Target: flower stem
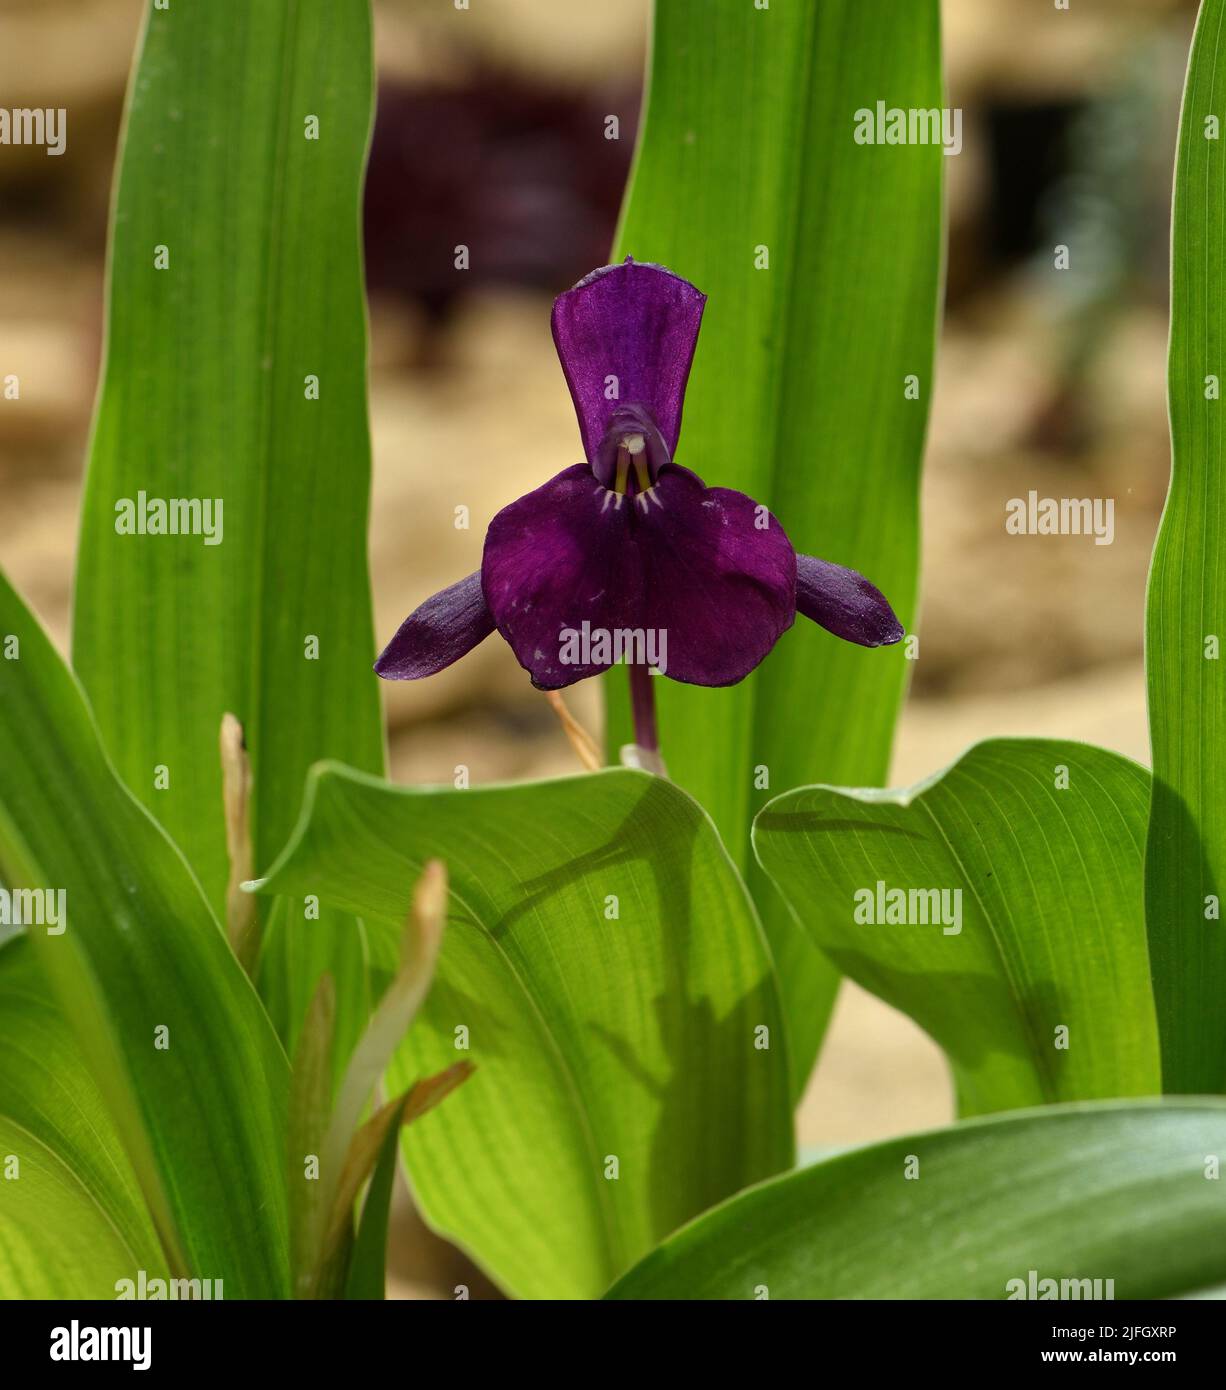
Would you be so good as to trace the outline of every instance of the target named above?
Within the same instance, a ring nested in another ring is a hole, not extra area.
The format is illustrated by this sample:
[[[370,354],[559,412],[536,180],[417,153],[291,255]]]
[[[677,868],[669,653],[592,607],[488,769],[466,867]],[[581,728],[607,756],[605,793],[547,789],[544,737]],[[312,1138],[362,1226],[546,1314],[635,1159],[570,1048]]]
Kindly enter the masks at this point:
[[[636,745],[652,763],[659,763],[659,749],[653,680],[649,667],[645,664],[628,664],[629,681]]]

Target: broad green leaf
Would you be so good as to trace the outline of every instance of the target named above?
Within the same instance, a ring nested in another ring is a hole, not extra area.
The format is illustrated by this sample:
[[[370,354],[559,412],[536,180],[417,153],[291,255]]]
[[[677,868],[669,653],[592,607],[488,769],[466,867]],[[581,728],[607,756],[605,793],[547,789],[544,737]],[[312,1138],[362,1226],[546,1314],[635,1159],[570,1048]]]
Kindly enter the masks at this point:
[[[5,1114],[0,1114],[0,1164],[11,1165],[16,1160],[18,1177],[0,1177],[0,1297],[6,1300],[55,1299],[114,1299],[118,1280],[135,1278],[142,1266],[153,1273],[160,1266],[143,1266],[144,1251],[134,1251],[81,1180],[37,1138]]]
[[[1168,389],[1172,439],[1172,482],[1154,552],[1148,593],[1146,651],[1154,790],[1147,852],[1146,901],[1154,986],[1162,1044],[1164,1088],[1176,1092],[1226,1091],[1226,941],[1218,905],[1226,878],[1226,694],[1219,645],[1226,636],[1226,434],[1221,423],[1220,385],[1226,362],[1226,157],[1222,140],[1206,138],[1209,117],[1219,122],[1226,107],[1226,1],[1203,0],[1187,76],[1175,178]]]
[[[508,1291],[523,1297],[592,1297],[679,1224],[736,1190],[788,1166],[792,1153],[787,1066],[774,973],[752,906],[707,817],[682,791],[642,773],[618,770],[542,783],[458,791],[399,788],[344,768],[325,766],[312,775],[299,830],[264,885],[269,891],[318,895],[381,926],[381,937],[398,940],[413,886],[429,858],[443,858],[451,879],[450,912],[435,982],[388,1075],[391,1093],[465,1058],[477,1064],[469,1082],[404,1134],[403,1147],[414,1192],[430,1223],[466,1247]]]
[[[143,1268],[152,1277],[166,1277],[165,1261],[138,1183],[102,1097],[38,966],[31,941],[22,935],[0,947],[0,1123],[11,1123],[56,1158],[76,1182],[69,1203],[75,1213],[82,1197],[95,1207],[95,1220],[105,1225],[130,1255],[126,1278]],[[91,1273],[88,1267],[72,1271],[48,1234],[44,1248],[50,1280],[48,1296],[60,1296],[74,1278]],[[0,1272],[0,1299],[35,1296],[6,1284]],[[7,1181],[0,1171],[0,1208],[21,1184]],[[58,1209],[44,1213],[49,1225],[66,1218]],[[14,1150],[0,1147],[0,1167]],[[0,1217],[0,1246],[4,1245],[4,1220]],[[0,1256],[0,1271],[12,1269]],[[114,1297],[113,1288],[102,1296]]]
[[[1214,1101],[1061,1106],[909,1136],[850,1152],[745,1192],[690,1225],[647,1258],[609,1293],[616,1299],[755,1299],[767,1292],[771,1299],[997,1299],[1030,1295],[1030,1279],[1102,1281],[1098,1291],[1083,1282],[1062,1297],[1166,1298],[1207,1288],[1226,1277],[1226,1211],[1218,1181],[1210,1180],[1206,1160],[1226,1147],[1226,1105]]]
[[[151,11],[130,95],[110,252],[107,353],[86,488],[76,589],[73,657],[119,774],[183,849],[220,917],[228,875],[217,733],[227,710],[242,723],[255,775],[251,819],[255,862],[268,863],[290,834],[310,763],[330,755],[377,772],[384,765],[365,541],[369,487],[365,322],[359,236],[360,189],[372,107],[370,14],[367,0],[212,0]],[[292,1045],[319,975],[330,968],[338,985],[338,1071],[369,1005],[361,927],[346,918],[306,924],[300,903],[271,923],[261,981],[283,1037]],[[119,533],[122,505],[143,499],[216,501],[222,526],[217,536]]]
[[[282,1161],[288,1072],[286,1059],[265,1013],[180,853],[119,781],[108,763],[80,688],[7,582],[0,576],[0,635],[17,658],[0,661],[0,881],[12,887],[65,893],[66,929],[59,935],[34,926],[29,937],[120,1133],[174,1273],[223,1279],[228,1296],[281,1296],[288,1290],[287,1217]]]
[[[978,744],[947,770],[910,789],[886,792],[819,787],[798,789],[774,800],[758,817],[753,838],[762,864],[813,938],[843,972],[916,1020],[949,1054],[963,1115],[1044,1103],[1160,1093],[1159,1056],[1144,925],[1142,860],[1150,778],[1124,757],[1082,744],[1040,740],[1001,740]]]
[[[914,618],[918,559],[918,483],[933,377],[942,251],[942,154],[936,146],[869,146],[854,142],[854,112],[865,107],[935,108],[943,105],[938,0],[775,0],[767,10],[741,0],[658,0],[646,119],[616,254],[667,264],[709,295],[691,379],[677,459],[713,484],[731,486],[770,506],[799,550],[856,568],[881,587],[908,628]],[[670,774],[709,811],[748,878],[779,965],[797,1089],[806,1082],[835,993],[835,974],[794,925],[751,861],[748,832],[753,815],[774,792],[813,781],[869,785],[883,783],[907,666],[902,649],[852,648],[800,617],[757,673],[735,688],[710,691],[657,681],[662,748]],[[624,671],[609,676],[611,753],[630,739]],[[918,399],[906,399],[906,378],[917,378]]]

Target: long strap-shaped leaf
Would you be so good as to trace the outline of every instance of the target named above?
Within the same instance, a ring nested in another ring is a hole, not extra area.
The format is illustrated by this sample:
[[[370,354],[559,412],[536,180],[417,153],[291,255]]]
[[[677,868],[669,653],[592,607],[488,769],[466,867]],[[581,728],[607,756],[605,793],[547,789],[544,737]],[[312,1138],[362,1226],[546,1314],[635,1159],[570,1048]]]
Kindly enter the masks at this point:
[[[31,926],[30,937],[127,1150],[174,1272],[222,1280],[229,1296],[283,1296],[288,1290],[288,1233],[282,1160],[289,1066],[268,1019],[183,858],[162,830],[119,781],[105,755],[81,690],[32,616],[0,575],[0,627],[6,659],[0,659],[0,881],[18,888],[64,893],[65,931]]]
[[[17,1211],[27,1212],[37,1231],[45,1282],[39,1296],[24,1287],[23,1261],[0,1261],[0,1299],[35,1296],[68,1297],[78,1279],[98,1280],[103,1272],[95,1260],[75,1269],[71,1253],[59,1246],[52,1229],[62,1224],[78,1227],[86,1208],[92,1225],[110,1232],[101,1242],[115,1238],[128,1254],[125,1278],[142,1268],[151,1277],[165,1277],[165,1263],[139,1185],[99,1090],[74,1039],[69,1022],[55,1002],[28,937],[20,937],[0,947],[0,1124],[11,1123],[29,1138],[16,1149],[0,1149],[0,1166],[17,1157],[18,1175],[0,1174],[0,1248],[6,1245],[10,1221],[18,1221]],[[79,1184],[80,1201],[71,1200],[71,1213],[49,1202],[36,1203],[20,1177],[22,1150],[35,1145],[52,1153]],[[115,1288],[94,1284],[94,1296],[114,1298]]]
[[[1216,1102],[1140,1102],[1129,1104],[1057,1107],[910,1136],[839,1156],[742,1194],[691,1224],[648,1257],[610,1292],[615,1298],[824,1299],[1160,1298],[1198,1292],[1226,1279],[1226,1212],[1213,1159],[1226,1147],[1226,1105]]]
[[[255,861],[267,863],[289,835],[309,764],[328,755],[379,771],[382,751],[365,539],[369,485],[365,326],[359,242],[360,184],[372,112],[369,0],[211,0],[151,10],[129,103],[111,246],[107,354],[86,491],[75,603],[74,660],[119,773],[182,847],[220,916],[228,877],[217,732],[228,710],[243,724],[255,776],[251,819]],[[262,983],[284,1036],[293,1037],[320,971],[330,969],[338,983],[338,1069],[367,1008],[359,928],[349,919],[306,920],[299,904],[275,924]],[[186,498],[213,534],[148,534],[162,505]]]
[[[151,1266],[130,1247],[79,1176],[52,1150],[8,1116],[0,1112],[0,1160],[7,1168],[0,1186],[0,1297],[7,1299],[114,1299],[124,1279],[134,1280],[141,1267],[154,1278],[165,1277],[155,1259]]]
[[[658,0],[646,122],[616,255],[664,263],[709,294],[677,458],[712,483],[738,488],[771,507],[799,550],[857,568],[882,588],[907,626],[913,618],[918,564],[918,478],[932,387],[941,255],[942,156],[938,146],[866,145],[855,141],[855,113],[885,99],[890,107],[932,109],[942,104],[938,0],[776,0],[766,9],[738,0]],[[825,1025],[837,977],[792,922],[753,864],[747,843],[752,816],[771,795],[806,782],[876,785],[884,781],[906,667],[902,651],[851,648],[800,618],[757,674],[732,690],[703,690],[659,680],[661,739],[669,771],[710,813],[749,878],[779,965],[791,1038],[794,1084],[803,1088]],[[624,671],[608,677],[612,751],[629,740]]]
[[[342,768],[324,767],[312,777],[300,827],[264,886],[272,892],[314,892],[399,936],[411,889],[426,859],[445,856],[451,883],[450,915],[434,985],[388,1074],[391,1095],[464,1059],[477,1064],[473,1078],[404,1134],[403,1146],[416,1196],[429,1220],[459,1241],[511,1292],[524,1297],[593,1297],[664,1235],[708,1205],[790,1164],[792,1149],[787,1066],[774,973],[751,903],[710,822],[687,795],[660,779],[626,769],[527,785],[454,791],[399,788]]]
[[[1226,935],[1219,900],[1226,888],[1226,654],[1220,650],[1226,639],[1226,428],[1221,386],[1226,377],[1226,139],[1219,128],[1226,104],[1226,1],[1203,0],[1188,72],[1177,156],[1172,257],[1169,395],[1173,454],[1170,490],[1154,554],[1147,605],[1147,673],[1154,784],[1146,869],[1147,918],[1163,1058],[1164,1087],[1170,1092],[1226,1091]]]
[[[995,740],[975,746],[953,766],[913,788],[890,792],[807,787],[777,797],[757,818],[753,839],[762,864],[815,941],[845,973],[915,1019],[947,1050],[963,1115],[1051,1102],[1156,1094],[1160,1089],[1158,1046],[1143,918],[1142,853],[1150,782],[1143,768],[1113,753],[1081,744],[1041,740]]]

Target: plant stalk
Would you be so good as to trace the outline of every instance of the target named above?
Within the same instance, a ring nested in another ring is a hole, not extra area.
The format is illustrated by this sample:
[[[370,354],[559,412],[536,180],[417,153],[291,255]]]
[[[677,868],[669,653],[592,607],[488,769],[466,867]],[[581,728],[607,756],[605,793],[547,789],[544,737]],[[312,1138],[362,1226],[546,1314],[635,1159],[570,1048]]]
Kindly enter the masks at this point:
[[[642,664],[628,664],[628,671],[635,738],[633,749],[633,764],[661,776],[666,774],[659,747],[653,679],[649,666]]]

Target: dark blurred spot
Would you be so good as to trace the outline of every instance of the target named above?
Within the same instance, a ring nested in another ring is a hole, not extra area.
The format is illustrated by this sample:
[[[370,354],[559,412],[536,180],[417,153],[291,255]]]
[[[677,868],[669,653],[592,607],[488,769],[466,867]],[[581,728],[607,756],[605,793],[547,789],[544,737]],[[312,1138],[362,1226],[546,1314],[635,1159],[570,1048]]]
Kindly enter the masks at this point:
[[[607,263],[634,144],[640,94],[638,82],[579,91],[557,88],[501,71],[482,70],[458,85],[409,87],[383,84],[380,91],[365,194],[365,235],[368,289],[412,301],[436,325],[445,321],[458,298],[473,287],[497,284],[560,292],[592,268]],[[469,269],[456,269],[456,246],[468,247]],[[618,117],[619,139],[606,139],[606,117]]]
[[[1082,105],[1072,101],[989,106],[985,111],[991,183],[988,192],[988,250],[998,264],[1008,264],[1033,255],[1044,242],[1047,230],[1041,212],[1046,193],[1068,172],[1070,160],[1069,133]]]

